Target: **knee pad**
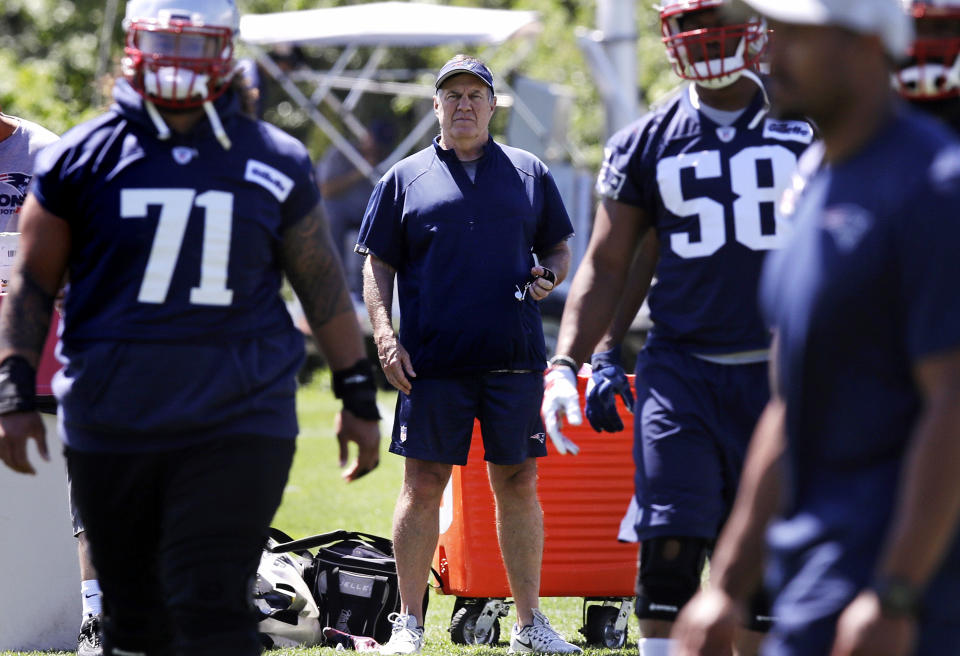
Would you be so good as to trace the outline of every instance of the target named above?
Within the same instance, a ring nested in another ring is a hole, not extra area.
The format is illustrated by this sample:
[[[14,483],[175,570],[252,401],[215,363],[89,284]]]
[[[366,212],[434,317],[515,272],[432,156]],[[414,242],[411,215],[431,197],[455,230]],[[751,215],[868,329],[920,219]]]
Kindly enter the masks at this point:
[[[703,567],[712,545],[712,541],[702,538],[680,537],[660,537],[641,541],[636,590],[637,598],[635,612],[638,618],[674,621],[680,610],[700,588]]]

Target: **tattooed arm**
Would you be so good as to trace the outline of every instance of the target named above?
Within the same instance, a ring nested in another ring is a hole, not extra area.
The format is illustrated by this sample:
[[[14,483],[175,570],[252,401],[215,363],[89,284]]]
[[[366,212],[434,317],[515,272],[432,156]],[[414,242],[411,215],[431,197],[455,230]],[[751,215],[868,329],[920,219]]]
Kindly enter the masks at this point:
[[[326,222],[319,205],[284,233],[281,245],[281,259],[284,270],[303,307],[308,322],[332,369],[336,370],[346,368],[365,356],[360,329],[346,284],[341,261],[331,242]]]
[[[23,207],[19,220],[21,235],[9,291],[0,307],[0,363],[12,356],[21,356],[35,370],[38,365],[51,320],[54,298],[66,269],[71,240],[69,224],[43,208],[30,194]],[[15,412],[0,415],[0,458],[14,471],[31,474],[36,473],[27,457],[27,440],[34,439],[42,456],[47,460],[47,451],[44,426],[37,412]]]
[[[318,204],[314,210],[288,229],[283,236],[280,249],[280,256],[283,269],[302,305],[311,330],[333,371],[347,369],[366,357],[361,331],[346,284],[341,261],[332,243],[326,221]],[[343,476],[348,480],[354,480],[376,467],[379,460],[379,429],[376,421],[365,421],[344,410],[336,418],[337,437],[340,443],[340,465],[347,465],[347,442],[356,442],[359,449],[357,461]]]

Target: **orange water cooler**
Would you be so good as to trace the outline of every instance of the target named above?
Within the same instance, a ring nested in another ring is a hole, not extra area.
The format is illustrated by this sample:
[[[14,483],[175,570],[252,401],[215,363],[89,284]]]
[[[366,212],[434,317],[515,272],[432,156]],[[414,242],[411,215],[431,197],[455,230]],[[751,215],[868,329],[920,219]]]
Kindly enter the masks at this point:
[[[564,433],[580,447],[579,455],[559,455],[547,437],[548,456],[538,461],[538,491],[544,517],[545,539],[540,592],[541,597],[584,597],[584,633],[588,643],[617,648],[625,644],[627,619],[632,611],[637,562],[637,544],[617,541],[619,527],[633,493],[633,418],[618,397],[617,404],[626,429],[617,433],[595,433],[586,421],[579,427],[564,426]],[[480,428],[476,422],[467,466],[455,467],[441,505],[440,536],[433,566],[440,574],[442,593],[458,596],[450,627],[451,639],[457,644],[496,643],[499,638],[499,619],[508,614],[510,592],[496,537],[494,501],[487,477]],[[587,378],[583,374],[578,379],[582,403]]]

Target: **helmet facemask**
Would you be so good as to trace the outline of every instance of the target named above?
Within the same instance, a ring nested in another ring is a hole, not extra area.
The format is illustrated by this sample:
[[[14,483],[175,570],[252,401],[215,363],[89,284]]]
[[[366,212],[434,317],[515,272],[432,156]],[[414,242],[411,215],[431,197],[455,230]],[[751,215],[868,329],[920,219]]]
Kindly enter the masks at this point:
[[[218,97],[226,90],[233,72],[233,32],[229,27],[195,25],[186,19],[168,18],[167,20],[135,19],[127,28],[125,54],[122,65],[124,75],[138,92],[159,106],[167,108],[194,108]]]
[[[756,68],[765,49],[767,41],[767,28],[764,20],[755,16],[745,22],[690,29],[686,26],[692,16],[698,12],[717,11],[725,3],[721,0],[674,0],[666,3],[660,8],[661,27],[669,61],[678,76],[708,88],[720,88],[728,86],[737,80],[745,70],[752,70]]]

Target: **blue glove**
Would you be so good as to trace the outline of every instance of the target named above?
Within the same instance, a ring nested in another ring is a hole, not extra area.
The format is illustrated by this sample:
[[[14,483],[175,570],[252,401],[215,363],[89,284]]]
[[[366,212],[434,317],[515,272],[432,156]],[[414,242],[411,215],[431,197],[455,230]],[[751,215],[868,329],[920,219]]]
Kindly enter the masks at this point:
[[[615,396],[619,393],[629,411],[633,413],[634,397],[630,384],[620,363],[620,347],[618,346],[610,350],[596,353],[591,357],[592,375],[586,390],[586,415],[591,426],[596,432],[619,432],[625,428],[616,408]]]

